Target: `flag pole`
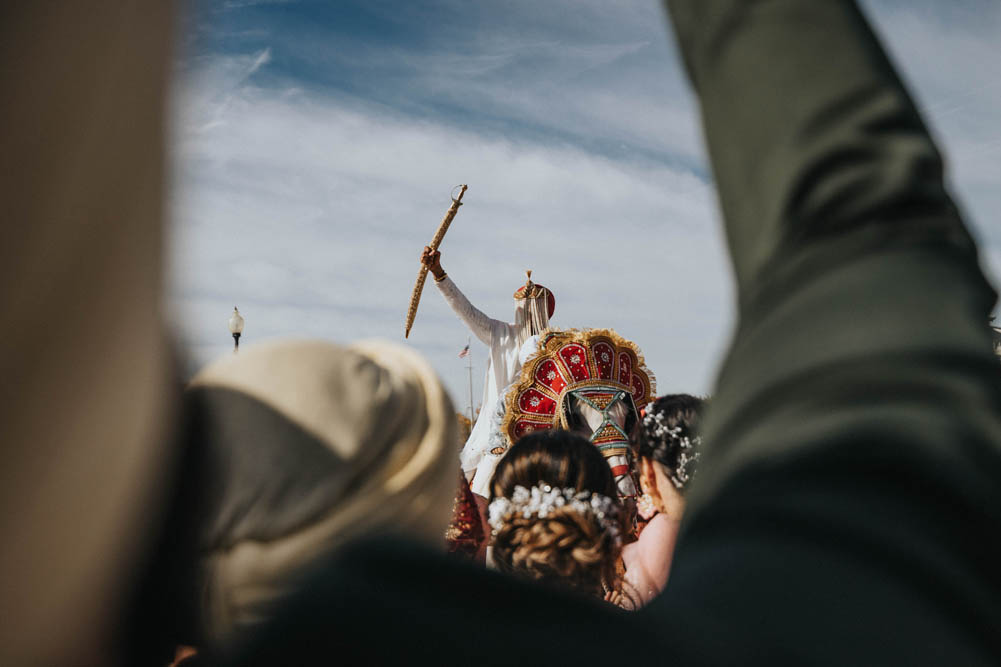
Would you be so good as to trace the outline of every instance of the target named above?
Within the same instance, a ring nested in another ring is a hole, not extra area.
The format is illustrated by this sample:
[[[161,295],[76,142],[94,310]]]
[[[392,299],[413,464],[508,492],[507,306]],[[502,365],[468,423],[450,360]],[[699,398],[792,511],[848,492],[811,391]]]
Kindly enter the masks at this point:
[[[470,429],[472,429],[473,423],[473,400],[472,377],[472,356],[471,353],[467,355],[468,361],[467,369],[469,376],[469,403],[470,425]],[[470,349],[471,341],[471,337],[467,337],[467,349]]]

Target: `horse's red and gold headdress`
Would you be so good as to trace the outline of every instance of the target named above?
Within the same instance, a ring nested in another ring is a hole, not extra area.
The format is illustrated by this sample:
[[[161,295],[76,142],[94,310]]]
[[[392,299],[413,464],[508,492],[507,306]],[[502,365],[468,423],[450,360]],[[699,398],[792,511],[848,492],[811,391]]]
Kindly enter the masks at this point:
[[[578,393],[584,389],[600,410],[607,406],[601,404],[623,391],[629,394],[635,407],[640,408],[653,399],[656,379],[647,368],[636,345],[608,329],[550,331],[540,337],[538,354],[523,365],[519,381],[509,390],[506,399],[506,410],[502,429],[512,443],[532,431],[568,427],[566,399],[573,392]],[[606,438],[621,441],[621,433],[602,432],[615,427],[607,423],[592,439],[598,446]]]

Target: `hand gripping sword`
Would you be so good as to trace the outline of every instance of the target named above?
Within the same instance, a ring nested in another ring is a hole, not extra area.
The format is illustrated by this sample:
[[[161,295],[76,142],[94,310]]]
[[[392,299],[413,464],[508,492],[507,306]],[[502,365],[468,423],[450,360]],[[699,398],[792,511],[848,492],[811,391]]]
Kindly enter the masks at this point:
[[[457,196],[452,198],[452,203],[445,215],[429,245],[432,252],[437,250],[442,240],[458,210],[464,193],[468,186],[464,184],[459,186],[459,192]],[[408,338],[416,315],[428,271],[428,267],[422,264],[412,293],[406,318],[405,331],[405,338]]]

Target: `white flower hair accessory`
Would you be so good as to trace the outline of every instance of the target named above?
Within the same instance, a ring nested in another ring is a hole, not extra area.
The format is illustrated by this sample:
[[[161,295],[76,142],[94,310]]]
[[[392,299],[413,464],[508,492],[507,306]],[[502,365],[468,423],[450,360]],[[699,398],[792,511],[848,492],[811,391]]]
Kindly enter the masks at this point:
[[[619,509],[617,503],[607,496],[587,491],[579,492],[572,488],[554,488],[545,482],[541,482],[530,488],[519,485],[514,488],[511,498],[500,497],[493,500],[488,507],[488,522],[495,533],[501,529],[508,518],[519,514],[525,518],[535,517],[543,519],[556,509],[565,507],[579,514],[594,516],[602,530],[608,532],[614,541],[621,543],[621,534],[618,518]]]
[[[650,412],[642,420],[643,426],[651,440],[669,443],[673,442],[676,447],[677,455],[677,461],[674,471],[670,476],[671,481],[677,489],[681,490],[688,484],[695,472],[695,468],[700,458],[701,436],[691,438],[684,434],[681,426],[669,427],[665,422],[664,414],[660,412]]]

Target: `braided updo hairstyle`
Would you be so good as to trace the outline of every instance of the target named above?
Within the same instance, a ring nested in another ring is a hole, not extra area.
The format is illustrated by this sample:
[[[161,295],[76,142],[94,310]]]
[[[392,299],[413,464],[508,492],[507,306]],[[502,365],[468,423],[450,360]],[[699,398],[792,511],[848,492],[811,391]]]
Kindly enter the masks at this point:
[[[705,400],[688,394],[674,394],[661,397],[646,408],[644,417],[638,422],[635,439],[637,456],[651,459],[669,469],[671,480],[679,492],[683,492],[689,481],[694,476],[701,442],[698,435],[699,418],[704,408]]]
[[[623,534],[621,510],[606,519],[615,523],[616,529],[610,530],[594,513],[577,511],[568,506],[551,508],[543,519],[536,515],[525,517],[517,511],[507,515],[493,537],[493,559],[499,570],[534,580],[554,582],[590,595],[603,596],[606,590],[617,590],[620,579],[617,569],[622,547],[619,535]],[[578,435],[562,430],[548,430],[529,434],[514,444],[497,466],[491,481],[491,500],[512,497],[517,486],[529,489],[543,483],[555,489],[571,488],[577,491],[606,496],[620,509],[614,477],[604,458],[592,443]]]

